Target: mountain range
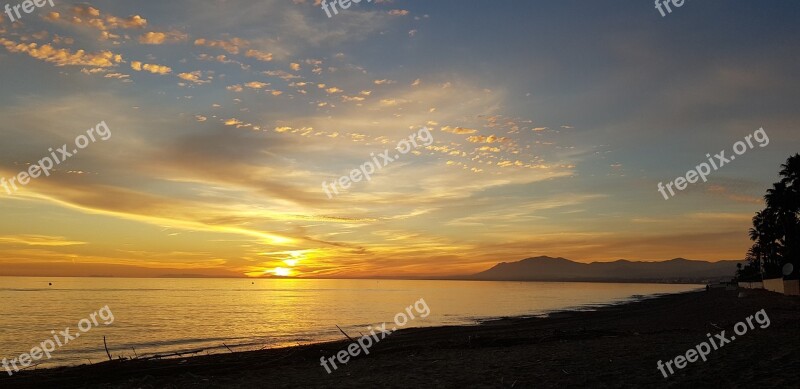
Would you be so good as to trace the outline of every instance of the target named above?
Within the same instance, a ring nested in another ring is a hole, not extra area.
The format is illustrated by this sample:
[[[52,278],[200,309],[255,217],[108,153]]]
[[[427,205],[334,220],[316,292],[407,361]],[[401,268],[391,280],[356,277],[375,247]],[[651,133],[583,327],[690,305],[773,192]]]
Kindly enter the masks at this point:
[[[728,280],[734,276],[737,264],[745,261],[730,260],[711,262],[678,258],[657,262],[636,262],[622,259],[611,262],[602,262],[582,263],[559,257],[540,256],[521,260],[516,262],[502,262],[485,271],[464,278],[471,280],[522,281],[582,281],[605,282],[647,282],[670,283],[691,283]]]

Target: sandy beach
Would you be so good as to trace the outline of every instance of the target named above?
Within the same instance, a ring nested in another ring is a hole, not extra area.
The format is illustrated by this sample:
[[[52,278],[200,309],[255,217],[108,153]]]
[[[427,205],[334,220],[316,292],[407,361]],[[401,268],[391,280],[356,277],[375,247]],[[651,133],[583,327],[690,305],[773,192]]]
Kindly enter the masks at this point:
[[[489,388],[570,387],[793,387],[797,385],[800,362],[800,338],[797,333],[800,316],[800,299],[758,291],[748,291],[742,298],[735,291],[710,291],[672,295],[584,312],[560,312],[545,318],[507,318],[478,325],[399,330],[372,346],[369,355],[359,355],[329,375],[320,365],[320,358],[330,356],[347,347],[349,340],[280,349],[158,360],[127,360],[72,367],[22,372],[11,377],[0,377],[0,386],[11,388],[51,387],[68,388],[137,388],[324,387],[328,388],[377,387],[480,387]],[[731,337],[734,325],[763,309],[770,320],[766,329],[759,326],[709,354],[706,361],[697,360],[665,379],[657,367],[657,360],[668,361],[707,340],[706,333],[717,334],[723,330]]]

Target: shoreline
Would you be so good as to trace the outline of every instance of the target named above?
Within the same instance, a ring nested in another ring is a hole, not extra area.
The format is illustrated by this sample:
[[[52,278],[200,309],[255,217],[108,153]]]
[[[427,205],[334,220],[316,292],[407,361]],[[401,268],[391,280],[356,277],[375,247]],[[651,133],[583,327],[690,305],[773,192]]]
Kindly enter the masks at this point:
[[[0,375],[0,387],[117,388],[152,387],[257,387],[269,382],[270,387],[341,387],[366,386],[403,387],[413,383],[421,385],[437,382],[436,387],[511,387],[554,387],[566,385],[597,385],[597,379],[612,387],[626,386],[701,385],[716,381],[734,387],[743,386],[742,375],[751,369],[751,379],[768,387],[795,385],[800,364],[800,339],[797,335],[797,323],[800,318],[800,299],[760,291],[746,291],[747,297],[737,298],[738,291],[690,291],[601,306],[590,310],[560,310],[548,313],[546,317],[513,317],[492,319],[475,324],[400,329],[373,346],[369,355],[357,356],[328,375],[319,360],[346,348],[352,342],[342,340],[260,350],[158,359],[115,360],[95,364],[20,371],[12,376]],[[718,332],[715,326],[732,332],[733,324],[764,308],[772,321],[769,327],[756,330],[711,355],[707,362],[691,364],[665,380],[656,368],[656,361],[670,359],[703,340],[707,332]]]
[[[693,293],[700,290],[701,285],[697,283],[698,289],[669,293],[657,293],[646,295],[635,294],[615,301],[569,306],[562,308],[543,310],[538,313],[534,313],[515,315],[476,317],[466,316],[459,318],[458,322],[425,326],[411,326],[403,328],[406,329],[476,326],[506,320],[537,319],[544,319],[554,316],[568,315],[575,312],[589,312],[611,307],[619,306],[676,294]],[[252,340],[241,343],[222,342],[201,346],[171,349],[163,349],[159,351],[136,354],[138,358],[161,358],[165,355],[170,356],[162,359],[178,358],[182,355],[202,356],[281,349],[322,344],[341,341],[342,336],[337,332],[337,336],[299,341],[283,341],[275,345],[265,346],[263,342]],[[89,360],[89,365],[104,363],[109,361],[101,359],[95,364],[89,357],[78,359],[84,362],[67,363],[55,363],[32,365],[24,369],[43,371],[64,368],[71,368],[87,366],[85,361]],[[116,351],[125,350],[111,345],[110,349],[115,358],[122,357],[127,360],[130,355],[116,355]],[[101,348],[97,352],[105,357],[105,351]],[[0,366],[0,379],[5,371]]]
[[[620,301],[593,305],[589,304],[585,305],[571,306],[561,309],[550,310],[540,314],[528,315],[506,316],[481,319],[476,319],[475,325],[480,325],[492,322],[506,320],[545,319],[551,318],[553,316],[562,316],[574,313],[589,312],[593,312],[608,308],[618,307],[645,301],[657,299],[669,296],[694,293],[700,292],[699,287],[698,290],[694,290],[670,293],[659,293],[651,295],[633,295],[628,299]],[[444,327],[442,326],[437,326],[433,328]]]

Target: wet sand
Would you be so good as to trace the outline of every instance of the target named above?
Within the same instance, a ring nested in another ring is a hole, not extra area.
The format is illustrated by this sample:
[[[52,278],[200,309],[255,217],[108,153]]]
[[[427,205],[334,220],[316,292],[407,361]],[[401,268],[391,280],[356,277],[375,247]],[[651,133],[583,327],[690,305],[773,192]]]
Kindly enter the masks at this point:
[[[349,340],[288,348],[172,359],[115,361],[91,365],[20,372],[11,377],[0,376],[1,388],[294,388],[427,387],[444,388],[655,387],[796,388],[800,376],[800,299],[761,291],[745,291],[746,297],[738,297],[739,291],[717,291],[680,294],[604,308],[590,312],[561,312],[546,318],[510,318],[472,326],[456,326],[399,330],[369,348],[370,354],[357,356],[330,374],[320,365],[320,357],[328,357],[347,347]],[[708,355],[708,360],[691,363],[665,379],[655,363],[672,359],[722,330],[730,337],[735,324],[763,308],[770,319],[770,326],[763,329],[756,323],[755,328]]]

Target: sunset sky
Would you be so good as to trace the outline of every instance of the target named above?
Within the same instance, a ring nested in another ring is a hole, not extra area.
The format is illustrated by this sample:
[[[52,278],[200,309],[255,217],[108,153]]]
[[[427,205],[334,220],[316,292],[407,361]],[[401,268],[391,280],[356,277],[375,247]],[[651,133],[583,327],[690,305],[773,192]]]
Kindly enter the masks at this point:
[[[226,276],[432,276],[478,272],[496,263],[540,255],[560,256],[581,261],[692,259],[741,259],[750,245],[746,234],[753,213],[763,207],[761,197],[790,153],[800,152],[800,77],[800,6],[797,2],[689,1],[663,18],[650,2],[528,1],[363,1],[329,18],[313,0],[110,1],[80,4],[56,0],[12,23],[5,14],[0,25],[0,175],[8,180],[57,148],[105,120],[112,138],[93,144],[11,195],[0,189],[0,275],[151,276],[184,274]],[[770,145],[753,149],[667,201],[658,193],[656,184],[669,182],[721,150],[726,149],[761,127],[769,134]],[[423,127],[430,128],[435,143],[408,154],[329,200],[320,183],[334,181]]]

